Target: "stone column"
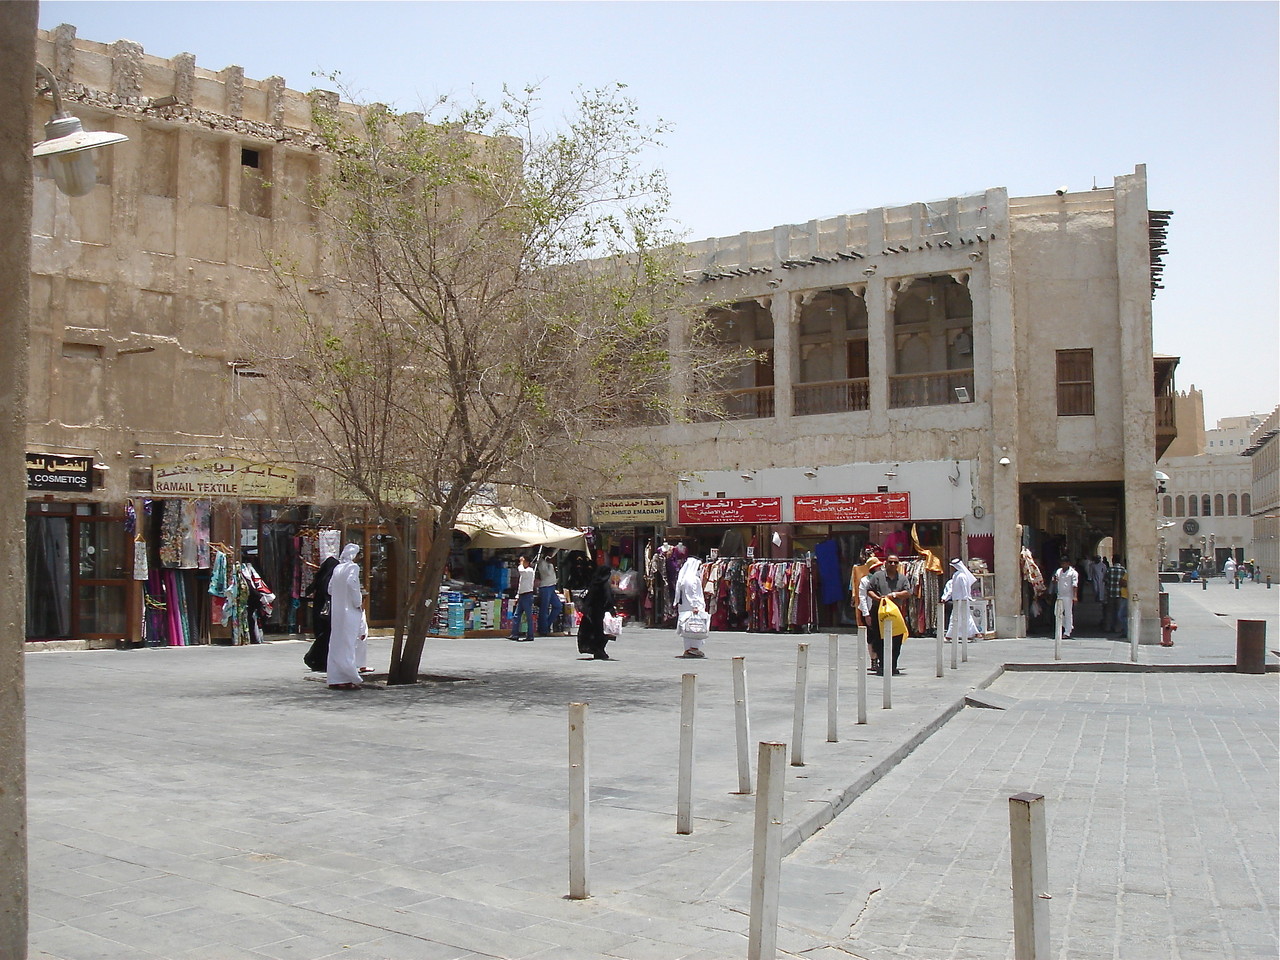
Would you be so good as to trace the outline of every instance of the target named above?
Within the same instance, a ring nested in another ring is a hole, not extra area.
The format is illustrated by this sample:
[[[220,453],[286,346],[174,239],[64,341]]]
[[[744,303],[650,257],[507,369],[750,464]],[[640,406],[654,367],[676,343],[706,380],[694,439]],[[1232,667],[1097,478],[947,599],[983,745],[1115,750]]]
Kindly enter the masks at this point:
[[[0,298],[0,477],[0,659],[0,865],[0,956],[21,960],[26,957],[28,928],[24,665],[25,619],[25,451],[31,231],[33,102],[38,5],[34,2],[10,2],[0,17],[0,88],[11,93],[0,98],[0,287],[7,294]]]
[[[787,421],[793,416],[793,385],[795,381],[796,355],[796,318],[798,314],[797,294],[786,293],[771,297],[770,310],[773,324],[774,362],[774,399],[775,419],[780,423]]]
[[[884,208],[876,208],[866,212],[867,246],[872,256],[860,262],[866,282],[864,297],[867,315],[868,341],[869,408],[870,417],[868,436],[883,436],[888,433],[889,357],[892,346],[892,321],[884,279],[876,271],[868,275],[867,271],[877,269],[881,259],[875,255],[884,247]]]
[[[1145,165],[1137,165],[1134,174],[1115,178],[1115,223],[1120,329],[1121,370],[1126,374],[1122,395],[1124,466],[1124,543],[1120,548],[1128,570],[1130,597],[1138,596],[1142,618],[1139,635],[1142,644],[1158,644],[1159,638],[1155,466],[1155,412],[1151,307],[1149,222]]]

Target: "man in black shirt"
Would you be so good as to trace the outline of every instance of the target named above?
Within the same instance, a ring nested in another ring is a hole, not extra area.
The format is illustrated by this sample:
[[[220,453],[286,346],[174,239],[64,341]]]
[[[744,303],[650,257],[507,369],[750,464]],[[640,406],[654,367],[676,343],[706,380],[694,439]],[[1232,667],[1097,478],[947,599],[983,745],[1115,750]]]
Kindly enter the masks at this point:
[[[908,579],[900,571],[899,558],[891,553],[886,559],[885,564],[872,575],[869,583],[868,594],[872,602],[869,635],[876,656],[882,669],[874,672],[882,676],[884,661],[884,644],[878,612],[880,600],[888,598],[902,608],[910,594]],[[901,675],[898,664],[902,641],[896,634],[892,643],[892,669],[894,675]]]

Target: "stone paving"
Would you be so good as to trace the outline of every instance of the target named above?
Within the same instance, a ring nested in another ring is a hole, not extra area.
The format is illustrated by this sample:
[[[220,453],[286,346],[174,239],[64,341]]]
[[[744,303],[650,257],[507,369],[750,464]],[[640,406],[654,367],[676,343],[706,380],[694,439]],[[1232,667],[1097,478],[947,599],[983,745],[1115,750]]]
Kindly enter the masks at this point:
[[[1030,788],[1047,795],[1054,957],[1273,957],[1277,955],[1277,677],[1196,672],[1098,673],[1089,663],[1126,664],[1129,645],[1100,638],[1063,642],[1063,664],[1052,664],[1053,642],[1038,639],[971,643],[969,663],[935,678],[933,639],[909,640],[890,710],[881,710],[879,681],[868,683],[868,725],[855,725],[854,637],[841,638],[840,741],[826,743],[826,636],[714,634],[705,661],[681,660],[671,632],[628,628],[613,663],[578,660],[572,639],[429,641],[423,669],[468,681],[338,694],[303,675],[303,643],[129,651],[32,653],[27,659],[32,958],[64,960],[434,959],[439,958],[706,960],[746,957],[753,797],[737,795],[730,658],[746,657],[753,740],[791,740],[797,642],[811,644],[805,765],[788,771],[779,956],[834,957],[1011,957],[1007,796]],[[1234,617],[1266,618],[1269,648],[1277,646],[1276,591],[1171,585],[1176,647],[1140,646],[1139,666],[1200,664],[1221,672],[1234,657]],[[590,702],[591,900],[569,901],[567,873],[567,703]],[[680,687],[681,673],[699,676],[693,835],[674,834]],[[963,709],[965,695],[985,686],[1012,699],[1009,710]],[[387,640],[373,640],[372,663],[386,658]]]

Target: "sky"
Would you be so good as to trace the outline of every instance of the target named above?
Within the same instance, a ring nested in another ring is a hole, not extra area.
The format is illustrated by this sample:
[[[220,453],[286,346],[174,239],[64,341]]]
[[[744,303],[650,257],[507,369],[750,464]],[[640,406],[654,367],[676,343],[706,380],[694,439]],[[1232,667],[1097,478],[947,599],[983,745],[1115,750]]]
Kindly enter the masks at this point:
[[[578,88],[624,83],[645,119],[671,125],[662,145],[645,159],[668,174],[674,220],[690,241],[1002,187],[1017,197],[1102,186],[1146,163],[1150,208],[1172,211],[1164,283],[1153,304],[1154,352],[1181,356],[1176,386],[1202,389],[1207,427],[1224,417],[1270,412],[1280,397],[1280,319],[1277,312],[1280,86],[1280,4],[1272,2],[656,2],[431,2],[368,0],[60,2],[40,3],[40,28],[72,24],[79,38],[107,43],[128,38],[162,59],[188,51],[205,70],[240,65],[251,80],[280,75],[293,89],[334,88],[327,75],[338,72],[355,99],[415,110],[439,97],[496,99],[504,85],[540,84],[546,123],[559,119]]]

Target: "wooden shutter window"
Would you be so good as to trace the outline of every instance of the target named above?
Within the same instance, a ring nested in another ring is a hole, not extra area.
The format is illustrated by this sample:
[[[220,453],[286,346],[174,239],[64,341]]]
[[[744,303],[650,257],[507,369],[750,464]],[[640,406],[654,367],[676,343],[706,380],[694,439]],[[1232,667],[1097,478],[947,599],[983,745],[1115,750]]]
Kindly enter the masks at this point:
[[[1094,378],[1092,349],[1057,350],[1057,403],[1059,416],[1094,416]]]

